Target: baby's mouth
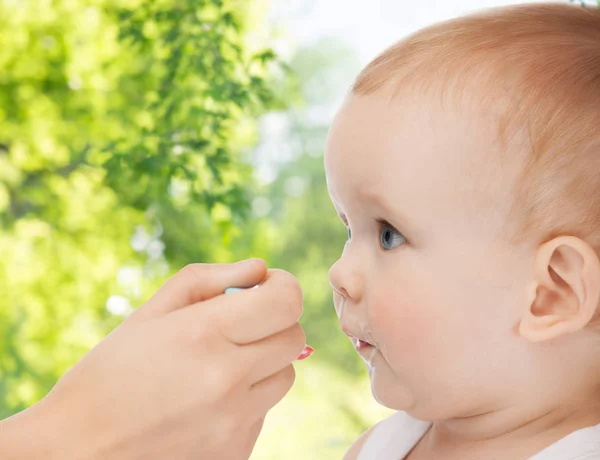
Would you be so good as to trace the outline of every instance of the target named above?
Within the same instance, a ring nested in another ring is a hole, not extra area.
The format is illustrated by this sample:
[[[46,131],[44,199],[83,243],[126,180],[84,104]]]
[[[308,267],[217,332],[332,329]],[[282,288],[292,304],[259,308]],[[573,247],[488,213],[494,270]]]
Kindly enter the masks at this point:
[[[370,353],[373,348],[375,348],[375,345],[363,339],[361,339],[344,329],[343,328],[344,333],[349,336],[354,347],[357,351],[361,355]]]
[[[371,370],[373,365],[372,362],[378,350],[376,346],[372,344],[361,339],[353,339],[353,342],[358,353],[365,361]]]
[[[367,348],[368,347],[372,347],[374,346],[370,343],[360,339],[355,339],[354,344],[357,351],[360,351]]]

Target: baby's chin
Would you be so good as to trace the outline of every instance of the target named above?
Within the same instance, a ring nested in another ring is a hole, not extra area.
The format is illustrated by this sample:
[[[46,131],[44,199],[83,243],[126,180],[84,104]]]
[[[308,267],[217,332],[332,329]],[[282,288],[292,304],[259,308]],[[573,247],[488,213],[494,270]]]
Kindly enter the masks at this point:
[[[440,420],[446,418],[448,414],[449,407],[444,407],[439,398],[436,398],[432,391],[424,391],[422,386],[416,389],[411,384],[389,368],[387,362],[379,364],[375,359],[369,371],[372,395],[377,402],[383,406],[393,410],[402,411],[406,412],[412,417],[420,420],[427,421]]]
[[[380,404],[391,409],[407,411],[415,406],[415,399],[414,394],[407,382],[403,381],[402,377],[394,372],[389,366],[386,360],[381,356],[376,355],[369,365],[368,363],[370,381],[372,394],[376,401]]]

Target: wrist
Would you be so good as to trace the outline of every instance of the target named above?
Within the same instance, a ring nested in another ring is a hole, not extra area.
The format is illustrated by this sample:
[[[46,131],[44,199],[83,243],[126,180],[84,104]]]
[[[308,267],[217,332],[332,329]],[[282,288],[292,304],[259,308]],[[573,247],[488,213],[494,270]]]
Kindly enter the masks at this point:
[[[59,445],[56,432],[59,428],[55,426],[44,411],[40,402],[35,405],[4,420],[0,421],[0,448],[3,460],[32,460],[42,458],[52,460],[60,458],[60,450],[65,447]]]

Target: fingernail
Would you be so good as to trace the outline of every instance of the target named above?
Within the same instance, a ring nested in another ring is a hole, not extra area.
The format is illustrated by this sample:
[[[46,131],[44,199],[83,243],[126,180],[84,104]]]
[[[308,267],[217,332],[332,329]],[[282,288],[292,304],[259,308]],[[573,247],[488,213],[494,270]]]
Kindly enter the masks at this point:
[[[297,360],[302,360],[312,355],[315,350],[311,347],[307,345],[305,345],[304,349],[296,359]]]

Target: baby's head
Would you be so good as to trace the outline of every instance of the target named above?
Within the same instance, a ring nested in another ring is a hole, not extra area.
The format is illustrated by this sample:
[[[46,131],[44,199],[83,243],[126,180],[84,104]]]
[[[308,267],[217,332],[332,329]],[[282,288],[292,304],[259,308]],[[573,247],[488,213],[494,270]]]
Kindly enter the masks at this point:
[[[349,228],[349,240],[330,272],[336,309],[343,330],[376,345],[359,351],[370,364],[372,391],[378,402],[425,420],[439,420],[505,410],[520,416],[551,404],[575,404],[590,399],[600,384],[600,335],[598,305],[600,298],[600,27],[599,10],[566,4],[539,4],[499,8],[440,23],[422,30],[386,50],[361,72],[329,131],[325,159],[328,188],[336,210]]]

